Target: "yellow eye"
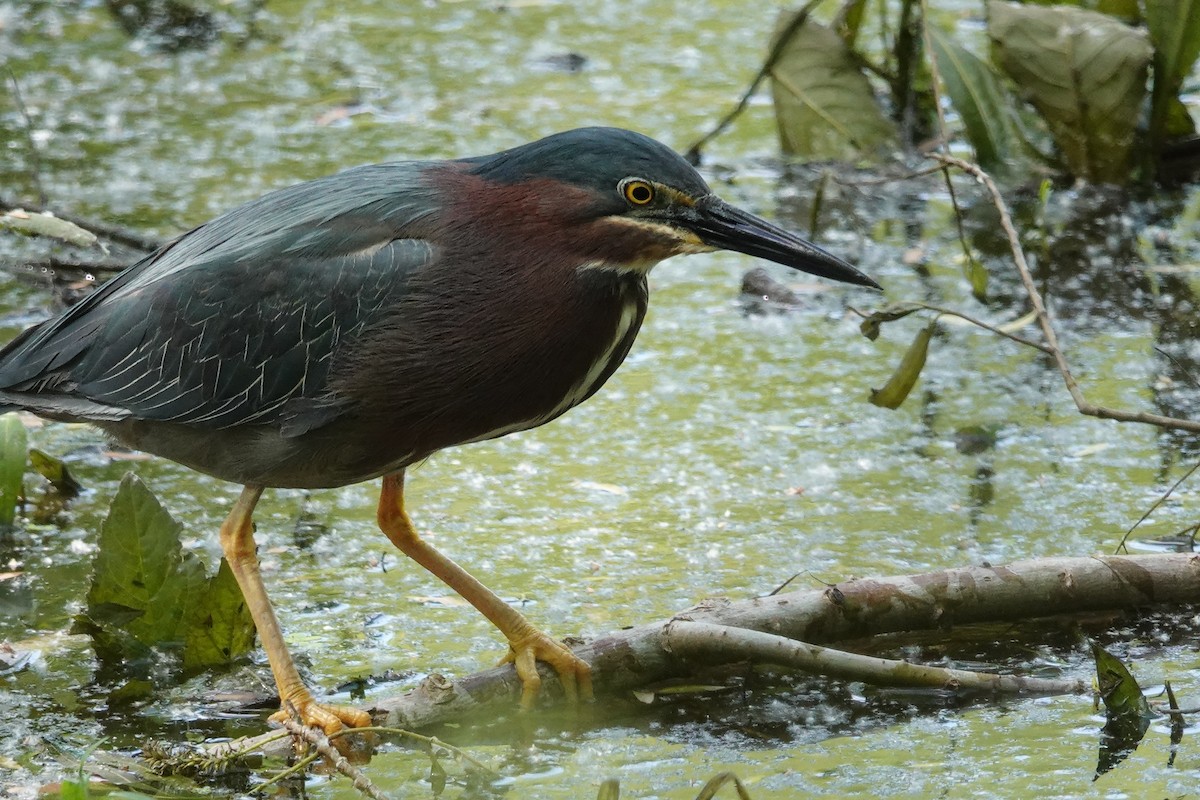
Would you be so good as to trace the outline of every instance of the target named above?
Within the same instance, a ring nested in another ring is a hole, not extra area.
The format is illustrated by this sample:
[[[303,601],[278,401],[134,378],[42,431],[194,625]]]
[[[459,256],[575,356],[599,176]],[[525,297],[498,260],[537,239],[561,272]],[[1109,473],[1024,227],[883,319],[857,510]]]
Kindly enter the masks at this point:
[[[655,193],[653,187],[648,183],[644,181],[635,179],[625,183],[622,190],[624,196],[627,201],[634,205],[645,205],[651,202],[654,198]]]

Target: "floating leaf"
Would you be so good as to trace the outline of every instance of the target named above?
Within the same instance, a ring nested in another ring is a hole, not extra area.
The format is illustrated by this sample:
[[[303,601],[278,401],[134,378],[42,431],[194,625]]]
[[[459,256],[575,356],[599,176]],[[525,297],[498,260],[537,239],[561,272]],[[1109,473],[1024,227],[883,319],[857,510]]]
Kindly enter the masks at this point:
[[[27,432],[17,413],[10,412],[0,415],[0,525],[9,526],[14,522],[16,508],[23,493],[23,480],[27,458]]]
[[[903,357],[899,366],[882,389],[872,391],[868,401],[877,406],[892,409],[898,408],[908,396],[915,384],[925,363],[928,349],[936,325],[936,320],[920,330]]]
[[[76,246],[89,247],[96,245],[99,240],[94,234],[74,224],[58,218],[50,214],[29,212],[19,209],[0,213],[0,228],[31,236],[54,238]]]
[[[1146,34],[1103,14],[1065,6],[1039,7],[993,0],[988,3],[988,29],[997,63],[1027,95],[1045,121],[1073,173],[1090,181],[1122,183],[1129,178],[1135,130],[1146,89],[1146,74],[1154,51]]]
[[[240,588],[226,560],[222,558],[218,571],[208,582],[186,630],[183,664],[185,670],[196,670],[231,664],[252,650],[255,642],[255,627]]]
[[[51,483],[55,489],[60,494],[66,497],[74,497],[79,495],[84,487],[74,478],[63,461],[35,448],[29,450],[29,459],[34,469]]]
[[[869,83],[842,38],[833,30],[808,18],[793,31],[771,70],[772,92],[783,152],[813,158],[852,160],[886,146],[895,139],[895,127],[885,116],[877,103]],[[796,15],[791,14],[782,16],[776,28],[776,37],[788,30]]]
[[[597,796],[597,800],[619,800],[620,796],[620,785],[617,779],[610,778],[605,780],[601,785]]]
[[[930,33],[939,72],[945,85],[946,92],[964,125],[967,138],[975,151],[977,161],[987,170],[1000,174],[1010,171],[1021,153],[1023,144],[1016,125],[1009,96],[1002,88],[998,77],[989,65],[935,27],[930,26]]]
[[[197,558],[182,549],[179,536],[180,526],[139,479],[130,472],[122,481],[101,529],[93,576],[81,627],[93,635],[98,654],[118,657],[125,653],[144,655],[147,649],[157,645],[181,642],[188,622],[205,589],[204,570]]]

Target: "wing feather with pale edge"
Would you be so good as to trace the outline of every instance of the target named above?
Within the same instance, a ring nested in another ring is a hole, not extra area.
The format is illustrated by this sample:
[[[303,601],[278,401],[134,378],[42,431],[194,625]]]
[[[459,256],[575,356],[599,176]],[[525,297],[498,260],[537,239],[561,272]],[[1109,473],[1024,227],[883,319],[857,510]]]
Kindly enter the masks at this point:
[[[426,163],[401,162],[362,167],[272,193],[203,225],[126,270],[75,307],[21,335],[0,353],[0,393],[5,401],[31,409],[86,418],[132,418],[177,422],[220,428],[253,423],[278,424],[296,434],[325,423],[342,412],[325,387],[338,347],[366,330],[403,296],[407,277],[434,259],[434,247],[419,235],[434,198],[421,179]]]

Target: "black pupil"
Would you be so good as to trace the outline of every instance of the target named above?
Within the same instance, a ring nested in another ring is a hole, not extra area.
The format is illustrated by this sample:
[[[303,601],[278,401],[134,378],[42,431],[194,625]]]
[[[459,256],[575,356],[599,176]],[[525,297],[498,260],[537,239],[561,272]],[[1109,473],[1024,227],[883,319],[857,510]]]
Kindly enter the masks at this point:
[[[650,189],[643,185],[636,185],[631,190],[631,197],[635,202],[644,203],[649,201],[651,194]]]

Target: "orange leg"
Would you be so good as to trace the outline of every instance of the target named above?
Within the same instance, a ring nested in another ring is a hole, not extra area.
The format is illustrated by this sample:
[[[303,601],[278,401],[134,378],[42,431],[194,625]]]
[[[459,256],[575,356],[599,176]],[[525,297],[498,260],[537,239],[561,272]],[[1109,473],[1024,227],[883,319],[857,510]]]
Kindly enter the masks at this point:
[[[237,581],[254,622],[274,676],[283,709],[272,716],[273,720],[289,719],[289,704],[305,725],[323,730],[328,736],[346,727],[363,727],[371,724],[371,717],[364,711],[354,708],[318,704],[300,678],[287,647],[261,578],[253,535],[252,512],[263,491],[263,487],[247,485],[243,490],[220,530],[220,541],[224,554]]]
[[[526,710],[532,706],[540,688],[541,680],[536,667],[537,659],[550,664],[557,672],[568,700],[575,703],[581,694],[585,700],[593,699],[590,667],[563,644],[537,629],[522,615],[465,570],[420,538],[405,510],[403,494],[404,474],[404,470],[384,476],[378,511],[379,527],[399,549],[454,590],[491,621],[510,642],[510,652],[500,663],[513,663],[523,686],[521,704]]]

